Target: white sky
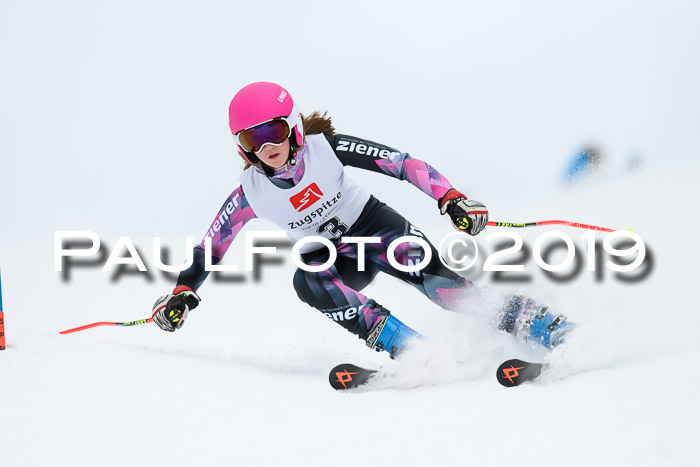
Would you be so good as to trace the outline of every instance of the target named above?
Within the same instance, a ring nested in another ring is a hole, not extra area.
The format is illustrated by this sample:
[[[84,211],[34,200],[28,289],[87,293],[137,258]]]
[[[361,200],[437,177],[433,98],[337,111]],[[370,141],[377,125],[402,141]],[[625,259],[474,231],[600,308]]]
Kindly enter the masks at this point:
[[[86,229],[123,235],[174,233],[201,236],[229,192],[236,186],[240,165],[227,126],[227,103],[239,88],[254,80],[278,81],[290,90],[304,112],[327,108],[340,131],[392,145],[434,165],[464,192],[490,205],[497,200],[508,206],[558,179],[566,160],[586,141],[601,143],[615,171],[635,151],[652,167],[691,158],[697,153],[700,104],[698,59],[700,5],[694,2],[606,1],[446,2],[428,6],[425,2],[304,2],[4,1],[0,7],[0,158],[0,238],[3,243],[30,236],[49,240],[55,229]],[[180,220],[185,209],[187,221],[169,222],[175,216]]]

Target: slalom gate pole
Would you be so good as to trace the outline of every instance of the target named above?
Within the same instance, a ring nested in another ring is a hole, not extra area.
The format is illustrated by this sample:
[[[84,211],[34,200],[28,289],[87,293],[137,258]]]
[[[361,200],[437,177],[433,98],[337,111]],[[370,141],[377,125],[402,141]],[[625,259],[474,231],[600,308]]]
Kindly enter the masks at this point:
[[[144,324],[153,322],[153,318],[149,318],[140,320],[128,322],[98,322],[74,328],[58,332],[64,335],[100,326],[132,326]]]
[[[1,274],[0,277],[0,350],[5,350],[6,346],[5,345],[5,337],[4,320],[4,316],[2,302],[2,295]]]
[[[558,220],[548,220],[546,221],[541,221],[526,223],[513,223],[493,221],[487,222],[487,226],[518,228],[551,225],[562,225],[585,229],[608,232],[613,232],[617,230],[613,229],[568,221]]]

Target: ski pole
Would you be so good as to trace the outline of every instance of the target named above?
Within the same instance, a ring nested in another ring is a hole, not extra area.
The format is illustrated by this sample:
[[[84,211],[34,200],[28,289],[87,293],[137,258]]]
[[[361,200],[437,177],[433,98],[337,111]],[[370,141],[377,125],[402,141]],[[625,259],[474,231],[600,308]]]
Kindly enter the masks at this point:
[[[541,221],[526,223],[513,223],[493,221],[488,221],[487,226],[507,227],[518,228],[551,225],[563,225],[585,229],[609,232],[613,232],[616,230],[608,228],[579,223],[560,220],[549,220],[545,221]]]
[[[98,322],[74,328],[58,332],[61,334],[67,334],[92,328],[100,326],[132,326],[144,324],[152,322],[154,320],[151,318],[136,321],[126,322]]]

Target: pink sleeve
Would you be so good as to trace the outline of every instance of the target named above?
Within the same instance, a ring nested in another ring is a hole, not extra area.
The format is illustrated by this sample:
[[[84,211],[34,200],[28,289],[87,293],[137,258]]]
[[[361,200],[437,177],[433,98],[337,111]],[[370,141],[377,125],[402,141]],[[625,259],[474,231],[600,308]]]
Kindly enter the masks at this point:
[[[409,182],[417,187],[422,191],[436,200],[442,197],[452,186],[450,182],[438,171],[426,163],[418,159],[414,159],[406,153],[392,154],[389,158],[376,160],[377,165],[381,168],[384,173]]]
[[[204,240],[208,237],[212,238],[212,263],[215,264],[221,260],[233,240],[247,222],[253,218],[257,217],[247,200],[241,186],[238,186],[231,194],[224,203],[201,242],[200,245],[204,249]]]

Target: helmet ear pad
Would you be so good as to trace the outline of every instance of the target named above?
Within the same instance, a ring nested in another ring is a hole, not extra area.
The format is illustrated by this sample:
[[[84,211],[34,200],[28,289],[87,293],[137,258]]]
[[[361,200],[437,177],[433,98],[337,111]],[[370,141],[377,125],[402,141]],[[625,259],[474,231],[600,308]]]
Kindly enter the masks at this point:
[[[299,117],[299,122],[294,127],[290,136],[290,141],[295,149],[299,149],[303,146],[304,142],[304,138],[303,125],[301,122],[301,117]]]

